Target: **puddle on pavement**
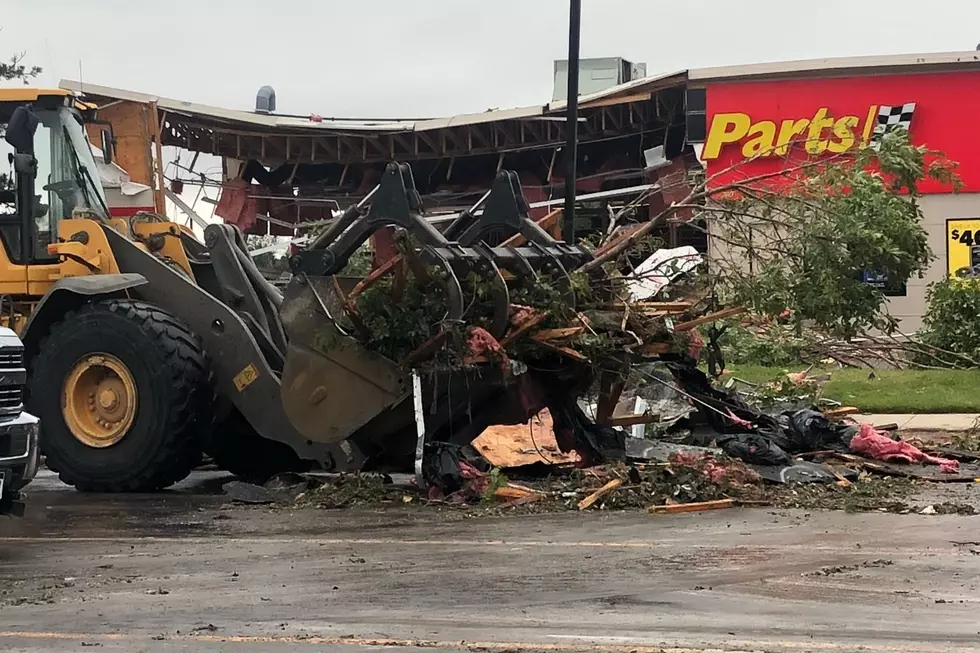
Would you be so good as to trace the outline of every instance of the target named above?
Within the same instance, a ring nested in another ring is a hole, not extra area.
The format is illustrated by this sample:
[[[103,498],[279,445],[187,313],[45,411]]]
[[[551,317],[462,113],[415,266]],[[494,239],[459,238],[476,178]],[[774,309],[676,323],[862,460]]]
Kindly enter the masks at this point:
[[[4,524],[0,537],[153,537],[196,536],[222,533],[223,521],[213,519],[219,508],[227,502],[220,487],[232,477],[224,473],[197,474],[169,490],[151,494],[100,494],[79,492],[52,479],[43,479],[38,489],[29,492],[26,516],[22,519],[11,520]]]

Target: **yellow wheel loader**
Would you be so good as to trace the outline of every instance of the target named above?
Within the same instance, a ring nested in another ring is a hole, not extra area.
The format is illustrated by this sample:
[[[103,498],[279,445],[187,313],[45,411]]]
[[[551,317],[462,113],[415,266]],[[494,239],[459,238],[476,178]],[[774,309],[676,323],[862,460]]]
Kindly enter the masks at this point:
[[[446,323],[464,324],[475,303],[489,302],[490,332],[499,338],[508,327],[509,289],[517,282],[533,283],[541,271],[567,279],[567,271],[592,259],[586,251],[554,240],[531,220],[516,175],[503,170],[482,204],[482,211],[467,211],[441,233],[426,219],[408,166],[389,163],[378,188],[289,261],[294,275],[283,292],[268,282],[253,265],[238,228],[220,223],[208,226],[202,244],[191,231],[152,213],[112,219],[83,125],[86,107],[63,90],[0,89],[0,121],[9,148],[10,183],[0,193],[0,314],[24,339],[28,370],[27,407],[41,419],[41,445],[48,464],[65,482],[87,491],[150,491],[166,487],[186,477],[205,451],[228,470],[254,479],[314,465],[330,470],[418,466],[426,438],[468,442],[490,423],[501,421],[513,402],[512,381],[497,365],[481,365],[437,374],[423,385],[409,370],[416,361],[392,361],[367,349],[344,327],[345,295],[357,281],[337,277],[354,251],[379,229],[392,226],[411,234],[413,269],[437,270],[434,280],[447,296]],[[460,280],[474,274],[487,278],[494,290],[489,300],[467,295]],[[484,243],[489,233],[524,236],[526,247],[490,247]],[[564,380],[549,371],[549,387],[582,384],[581,369]]]

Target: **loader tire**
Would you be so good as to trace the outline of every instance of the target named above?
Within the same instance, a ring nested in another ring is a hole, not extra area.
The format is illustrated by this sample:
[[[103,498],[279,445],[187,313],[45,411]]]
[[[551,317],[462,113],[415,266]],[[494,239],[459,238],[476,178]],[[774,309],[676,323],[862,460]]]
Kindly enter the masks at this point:
[[[263,438],[255,431],[237,409],[232,408],[231,413],[219,423],[215,425],[214,430],[204,438],[204,451],[220,469],[227,471],[248,482],[262,484],[277,474],[287,472],[303,473],[313,468],[313,462],[301,459],[292,448],[283,443]]]
[[[213,397],[206,359],[199,339],[176,317],[154,305],[137,301],[112,299],[91,303],[67,315],[50,330],[29,366],[28,407],[41,421],[40,445],[48,467],[59,474],[60,480],[85,492],[145,492],[161,490],[185,478],[200,459],[202,433]]]

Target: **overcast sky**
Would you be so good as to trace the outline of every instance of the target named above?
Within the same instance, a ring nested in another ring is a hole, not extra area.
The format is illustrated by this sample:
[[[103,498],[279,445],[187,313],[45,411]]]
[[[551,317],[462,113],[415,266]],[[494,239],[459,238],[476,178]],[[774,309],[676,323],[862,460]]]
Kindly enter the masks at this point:
[[[553,59],[566,57],[568,0],[297,0],[217,2],[213,0],[5,0],[0,18],[0,56],[26,51],[29,62],[44,67],[43,83],[53,85],[63,78],[79,78],[79,63],[83,81],[219,106],[252,109],[256,89],[266,83],[276,88],[279,112],[357,117],[423,117],[541,103],[550,100]],[[820,0],[682,0],[583,0],[582,57],[619,56],[647,64],[649,74],[702,66],[833,56],[974,49],[980,40],[980,3],[975,0]]]

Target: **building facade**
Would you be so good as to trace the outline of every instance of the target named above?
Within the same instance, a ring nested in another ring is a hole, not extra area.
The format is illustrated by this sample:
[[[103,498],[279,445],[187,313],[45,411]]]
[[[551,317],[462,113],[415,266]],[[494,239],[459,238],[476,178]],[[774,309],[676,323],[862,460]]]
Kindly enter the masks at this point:
[[[980,52],[796,62],[689,71],[687,97],[688,140],[696,149],[709,177],[717,175],[716,183],[779,171],[807,157],[828,157],[865,146],[876,131],[898,124],[907,128],[911,142],[940,152],[957,164],[962,186],[955,194],[951,187],[931,181],[921,185],[921,206],[930,246],[937,258],[923,279],[910,279],[904,293],[888,298],[890,313],[900,320],[904,332],[920,327],[928,285],[949,275],[970,277],[980,269],[980,219],[980,125],[975,118],[980,106]]]

